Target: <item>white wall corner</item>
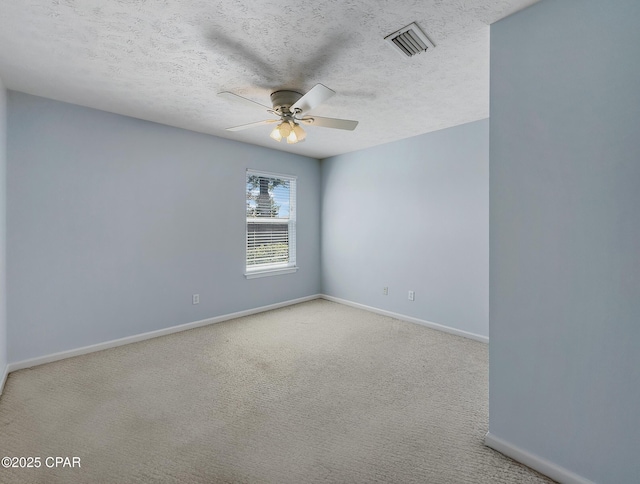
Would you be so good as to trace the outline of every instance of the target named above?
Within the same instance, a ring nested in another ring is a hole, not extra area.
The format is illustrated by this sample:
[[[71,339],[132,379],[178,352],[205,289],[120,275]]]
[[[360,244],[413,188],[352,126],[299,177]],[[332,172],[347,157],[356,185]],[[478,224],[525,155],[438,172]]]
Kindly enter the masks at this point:
[[[596,484],[589,480],[550,461],[518,447],[499,437],[487,432],[485,439],[485,445],[537,471],[562,484]]]

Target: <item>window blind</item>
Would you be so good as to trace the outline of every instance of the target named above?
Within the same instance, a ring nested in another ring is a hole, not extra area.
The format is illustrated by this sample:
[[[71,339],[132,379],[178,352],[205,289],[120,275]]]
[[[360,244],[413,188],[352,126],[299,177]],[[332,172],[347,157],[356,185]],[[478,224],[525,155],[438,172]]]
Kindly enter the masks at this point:
[[[282,268],[295,266],[296,260],[295,239],[296,233],[296,177],[264,173],[251,170],[247,170],[246,191],[246,268],[247,272]]]

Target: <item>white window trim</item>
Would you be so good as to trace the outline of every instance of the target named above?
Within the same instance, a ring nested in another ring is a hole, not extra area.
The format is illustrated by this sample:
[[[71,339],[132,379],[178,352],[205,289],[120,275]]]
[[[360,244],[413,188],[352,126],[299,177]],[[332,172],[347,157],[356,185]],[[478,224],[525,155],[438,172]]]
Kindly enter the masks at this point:
[[[286,263],[267,265],[261,265],[254,268],[247,268],[246,263],[246,242],[245,244],[245,279],[252,279],[294,273],[298,271],[297,262],[291,263]],[[296,196],[294,211],[296,212],[295,217],[296,231],[297,233],[297,205],[298,181],[298,177],[294,175],[284,174],[248,169],[246,169],[245,181],[248,174],[277,178],[282,178],[292,180],[297,184],[295,190]],[[289,249],[293,249],[295,261],[297,261],[296,253],[297,249],[296,247],[297,243],[294,238],[294,245]],[[245,229],[245,239],[246,237],[246,227]],[[264,222],[269,223],[265,220]]]
[[[283,267],[279,266],[277,267],[275,266],[271,268],[262,267],[258,270],[248,271],[244,274],[247,279],[252,279],[285,274],[293,273],[297,272],[298,268],[297,266],[289,266]]]

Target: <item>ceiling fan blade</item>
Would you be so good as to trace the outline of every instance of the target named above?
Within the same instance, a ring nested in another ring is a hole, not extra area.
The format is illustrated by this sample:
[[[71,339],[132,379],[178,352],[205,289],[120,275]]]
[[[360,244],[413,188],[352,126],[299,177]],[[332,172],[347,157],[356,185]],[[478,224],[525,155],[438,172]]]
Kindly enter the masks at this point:
[[[308,125],[315,126],[339,129],[348,130],[354,130],[358,124],[358,121],[348,120],[333,118],[320,117],[316,116],[312,116],[296,120],[300,122]]]
[[[237,126],[228,128],[226,128],[226,130],[231,131],[238,131],[255,127],[263,125],[268,124],[276,123],[282,121],[279,119],[268,119],[270,120],[265,120],[247,124]]]
[[[246,104],[253,105],[254,107],[259,106],[259,107],[269,111],[273,108],[272,107],[264,105],[244,97],[238,95],[231,92],[226,91],[218,93],[218,95],[232,101],[236,102],[240,102]]]
[[[299,109],[299,112],[304,113],[314,108],[324,102],[335,94],[335,91],[334,91],[319,83],[318,83],[289,108],[293,112]]]

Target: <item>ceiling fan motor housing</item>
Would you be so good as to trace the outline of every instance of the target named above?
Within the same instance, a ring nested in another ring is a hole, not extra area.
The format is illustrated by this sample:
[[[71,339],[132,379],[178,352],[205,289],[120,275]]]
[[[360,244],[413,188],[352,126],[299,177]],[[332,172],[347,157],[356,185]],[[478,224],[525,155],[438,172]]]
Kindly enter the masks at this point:
[[[280,90],[272,93],[270,97],[272,102],[273,108],[276,111],[280,111],[285,112],[289,110],[288,108],[294,104],[302,97],[301,93],[295,91],[285,90]]]

